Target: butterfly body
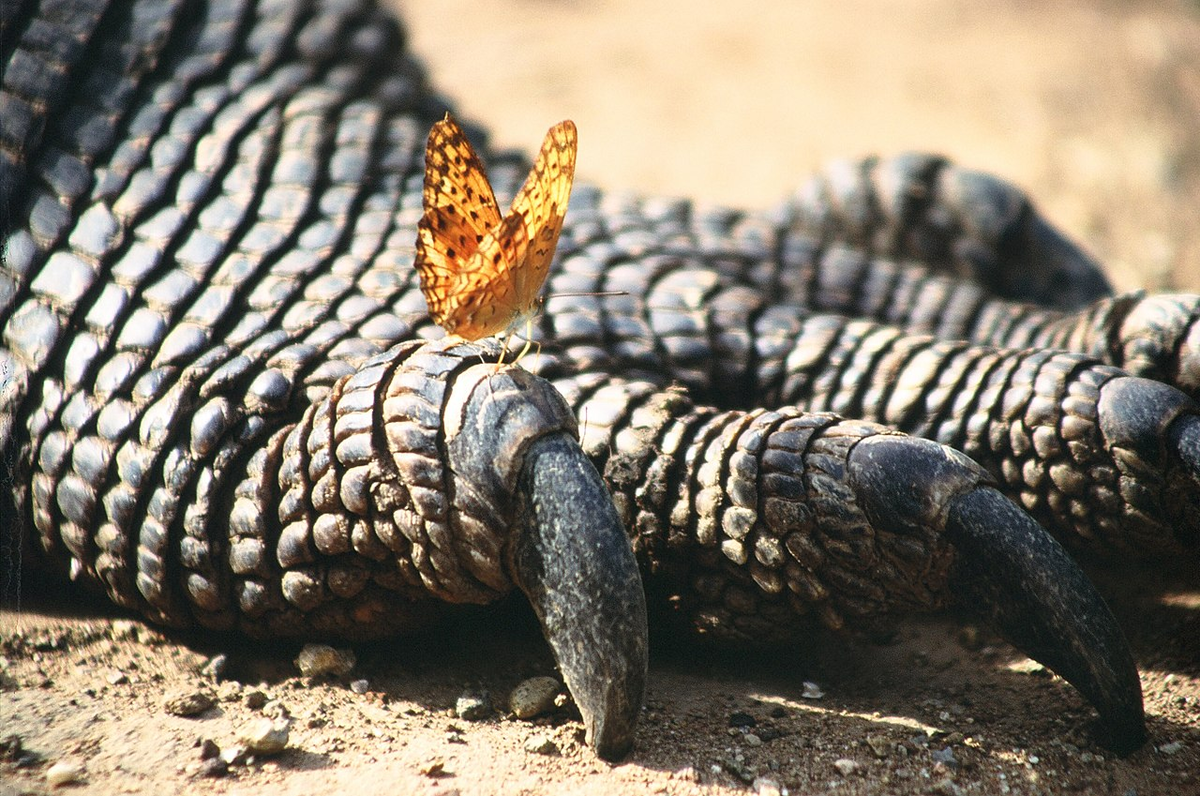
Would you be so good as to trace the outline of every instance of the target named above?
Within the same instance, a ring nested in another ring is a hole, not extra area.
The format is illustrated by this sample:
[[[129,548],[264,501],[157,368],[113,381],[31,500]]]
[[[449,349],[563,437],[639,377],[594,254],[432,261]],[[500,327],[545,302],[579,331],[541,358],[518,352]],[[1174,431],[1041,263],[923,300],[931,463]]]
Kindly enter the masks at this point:
[[[549,129],[529,177],[514,199],[509,214],[502,216],[483,166],[461,127],[449,115],[432,127],[427,145],[423,216],[419,223],[415,263],[431,317],[450,334],[469,341],[504,333],[532,317],[539,307],[539,293],[544,284],[563,224],[573,180],[577,147],[577,131],[572,121],[562,122]]]

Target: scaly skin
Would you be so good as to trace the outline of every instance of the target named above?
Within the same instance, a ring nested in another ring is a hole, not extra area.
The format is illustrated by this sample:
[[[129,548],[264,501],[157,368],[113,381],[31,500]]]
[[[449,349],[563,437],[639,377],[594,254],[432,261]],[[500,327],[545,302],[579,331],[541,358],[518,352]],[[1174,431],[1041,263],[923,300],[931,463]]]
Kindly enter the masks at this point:
[[[446,109],[407,52],[398,25],[366,3],[178,2],[19,4],[5,21],[0,174],[4,244],[0,283],[0,432],[15,489],[1,504],[5,550],[87,584],[158,622],[280,636],[364,638],[426,626],[453,604],[486,602],[517,588],[531,601],[601,756],[628,751],[646,677],[646,609],[637,572],[687,627],[748,643],[798,637],[816,623],[850,629],[957,600],[991,620],[1012,642],[1068,678],[1098,709],[1113,747],[1130,750],[1144,739],[1140,683],[1119,629],[1090,584],[1058,544],[994,486],[1006,489],[1070,544],[1195,555],[1200,487],[1200,409],[1175,387],[1125,375],[1095,356],[1196,392],[1196,298],[1110,299],[1094,265],[1045,223],[1012,186],[924,155],[844,167],[771,213],[694,213],[689,203],[617,198],[577,185],[548,292],[623,290],[626,295],[550,300],[536,330],[543,353],[524,362],[559,388],[520,370],[489,368],[500,348],[415,342],[441,334],[428,321],[412,263],[426,130]],[[1045,300],[1047,273],[1067,282],[1065,304],[1100,301],[1076,315],[1038,315],[921,268],[971,272],[1013,299]],[[528,161],[480,148],[502,200],[524,179]],[[975,458],[874,424],[804,409],[860,414],[961,446]],[[1000,346],[1029,342],[1081,352],[991,350],[911,333],[930,332]],[[828,312],[864,312],[875,320],[850,321]],[[582,420],[581,448],[569,408]]]

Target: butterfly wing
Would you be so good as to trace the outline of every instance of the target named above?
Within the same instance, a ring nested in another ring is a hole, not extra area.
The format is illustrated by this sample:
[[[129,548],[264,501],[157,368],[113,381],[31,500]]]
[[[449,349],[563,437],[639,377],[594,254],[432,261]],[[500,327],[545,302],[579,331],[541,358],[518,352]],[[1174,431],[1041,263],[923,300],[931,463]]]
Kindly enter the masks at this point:
[[[470,341],[503,332],[509,328],[516,317],[520,297],[516,295],[513,275],[519,271],[510,265],[521,262],[526,258],[530,243],[524,218],[517,214],[510,214],[501,221],[494,230],[484,237],[475,253],[463,266],[452,289],[457,305],[450,325],[442,324],[448,331]]]
[[[511,282],[516,304],[512,319],[524,316],[531,312],[547,275],[562,228],[573,183],[578,143],[576,127],[571,120],[564,120],[548,130],[530,175],[513,201],[509,215],[523,218],[528,243],[523,260],[510,260],[508,278]]]
[[[433,125],[427,142],[425,179],[423,194],[424,214],[419,222],[415,263],[431,316],[435,322],[451,331],[458,303],[455,287],[462,267],[470,262],[483,239],[498,228],[502,220],[497,202],[480,160],[459,124],[448,113],[445,118]]]

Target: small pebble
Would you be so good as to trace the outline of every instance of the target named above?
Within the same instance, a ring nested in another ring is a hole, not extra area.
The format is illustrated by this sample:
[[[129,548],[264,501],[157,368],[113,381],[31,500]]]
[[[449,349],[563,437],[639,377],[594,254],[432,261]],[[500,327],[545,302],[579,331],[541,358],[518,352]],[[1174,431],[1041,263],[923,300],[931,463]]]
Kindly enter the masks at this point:
[[[782,788],[779,782],[773,779],[765,777],[758,777],[753,782],[752,786],[756,796],[782,796],[783,792]]]
[[[366,693],[369,689],[369,681],[366,679],[356,679],[350,683],[350,688],[353,693],[361,695]]]
[[[118,670],[112,670],[106,676],[107,682],[112,685],[118,685],[127,684],[129,680],[128,676],[124,673]]]
[[[79,781],[83,777],[84,769],[82,764],[76,761],[66,760],[54,763],[46,772],[47,783],[52,789]]]
[[[269,701],[267,695],[262,691],[256,689],[245,693],[244,700],[247,707],[253,710],[261,710]]]
[[[457,699],[455,707],[455,714],[458,718],[469,721],[479,721],[487,718],[491,711],[490,705],[485,695],[471,694],[464,694]]]
[[[275,699],[267,702],[262,708],[263,715],[271,719],[285,719],[290,718],[291,714],[288,708],[281,700]]]
[[[825,693],[817,683],[809,681],[803,681],[802,698],[814,700],[820,699],[824,697]]]
[[[1158,747],[1158,751],[1163,754],[1168,756],[1173,755],[1182,750],[1183,744],[1178,741],[1173,741]]]
[[[774,740],[778,738],[783,737],[784,733],[776,727],[768,726],[757,729],[756,734],[764,743]]]
[[[955,756],[953,750],[949,747],[932,751],[931,756],[935,763],[941,763],[952,769],[957,769],[960,763]],[[1031,761],[1036,759],[1031,757]]]
[[[225,760],[219,757],[213,757],[203,761],[198,772],[198,776],[209,778],[218,778],[226,776],[228,772],[228,765]]]
[[[524,747],[528,752],[545,755],[555,755],[559,754],[559,749],[552,739],[544,735],[533,735],[525,741]]]
[[[852,759],[842,758],[835,761],[833,765],[843,776],[849,776],[860,768],[860,764]]]
[[[278,754],[286,748],[289,738],[290,720],[262,718],[253,723],[248,730],[244,732],[241,738],[250,752],[257,755],[266,756]]]
[[[229,766],[244,764],[250,753],[246,745],[240,743],[228,746],[220,751],[219,758]]]
[[[224,679],[228,663],[228,656],[222,653],[214,656],[201,668],[200,673],[202,676],[214,682]]]
[[[220,748],[215,742],[210,739],[205,739],[201,742],[200,755],[200,760],[208,760],[220,756]]]
[[[866,742],[874,754],[878,758],[886,758],[890,753],[892,746],[888,739],[882,736],[875,736],[874,735],[866,737]]]
[[[198,715],[211,708],[214,703],[213,697],[209,694],[201,691],[189,691],[175,694],[167,698],[164,703],[164,711],[169,714],[184,717],[190,717]]]
[[[728,721],[729,727],[754,727],[757,723],[756,719],[748,713],[740,711],[729,714]]]
[[[1051,677],[1051,672],[1045,666],[1038,662],[1026,658],[1008,665],[1006,668],[1013,672],[1027,674],[1038,677]]]
[[[758,747],[762,745],[763,741],[759,736],[753,733],[747,733],[743,739],[744,743],[749,747]]]
[[[419,770],[424,775],[431,778],[436,778],[446,776],[445,765],[444,761],[440,759],[435,759],[423,764]]]
[[[514,688],[509,697],[509,709],[518,719],[529,719],[551,711],[555,706],[555,699],[560,687],[557,679],[549,676],[539,676],[524,680]]]
[[[236,681],[226,681],[220,683],[217,687],[217,697],[222,701],[230,702],[239,700],[245,689],[242,684]]]
[[[343,676],[347,674],[353,669],[357,662],[354,653],[349,650],[339,650],[327,645],[319,644],[304,645],[295,661],[295,665],[302,675],[310,677],[329,676]]]

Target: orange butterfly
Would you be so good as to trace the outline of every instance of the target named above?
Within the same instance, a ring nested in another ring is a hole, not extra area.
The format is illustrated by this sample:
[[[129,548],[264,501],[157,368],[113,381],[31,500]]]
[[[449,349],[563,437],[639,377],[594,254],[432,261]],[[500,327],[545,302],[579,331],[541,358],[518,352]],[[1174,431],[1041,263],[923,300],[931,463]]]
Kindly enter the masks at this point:
[[[523,321],[530,322],[561,232],[573,181],[577,147],[577,130],[570,119],[549,129],[531,172],[503,218],[483,166],[459,125],[448,115],[431,129],[427,144],[423,218],[419,221],[415,263],[431,318],[449,333],[469,341],[506,332]]]

